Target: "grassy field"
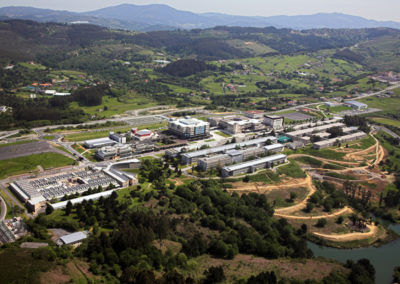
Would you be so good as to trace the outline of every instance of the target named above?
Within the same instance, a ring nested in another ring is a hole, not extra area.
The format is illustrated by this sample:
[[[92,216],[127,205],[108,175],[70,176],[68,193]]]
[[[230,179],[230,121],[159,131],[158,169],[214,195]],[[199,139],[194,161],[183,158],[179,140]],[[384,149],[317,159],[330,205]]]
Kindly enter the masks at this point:
[[[89,107],[81,107],[75,102],[71,103],[71,107],[83,109],[85,113],[89,113],[88,114],[106,118],[112,117],[112,116],[124,113],[125,111],[132,110],[141,109],[151,107],[158,104],[149,100],[148,99],[130,94],[131,95],[126,95],[120,98],[107,97],[103,97],[103,100],[101,105]]]
[[[227,134],[221,131],[214,132],[216,133],[216,134],[226,138],[232,137],[232,135]]]
[[[373,118],[372,119],[372,120],[384,125],[388,125],[393,126],[400,128],[400,121],[392,119],[385,118],[379,117],[375,117]]]
[[[11,159],[4,160],[0,161],[0,178],[6,178],[4,177],[25,173],[32,171],[37,171],[37,166],[39,165],[43,167],[43,169],[55,168],[74,164],[74,160],[57,153],[43,153],[41,154],[36,154],[28,156]]]
[[[65,141],[76,142],[99,138],[108,137],[110,131],[117,132],[126,132],[131,130],[131,127],[124,127],[120,128],[116,128],[115,129],[111,128],[108,130],[97,131],[89,132],[81,132],[68,135],[67,134],[64,138]],[[152,129],[150,130],[161,128],[166,126],[167,125],[168,124],[165,122],[160,123],[143,125],[138,127],[139,130],[144,129]]]
[[[32,257],[33,250],[27,249],[7,248],[9,249],[2,249],[0,252],[0,267],[1,283],[28,283],[37,284],[41,283],[39,275],[43,272],[53,268],[55,264],[50,261],[42,259],[36,259]]]
[[[305,164],[309,164],[309,165],[317,167],[321,167],[322,166],[322,162],[321,161],[311,157],[299,157],[295,158],[295,160]]]
[[[30,143],[35,142],[37,141],[33,140],[23,140],[25,141],[20,141],[9,143],[0,144],[0,147],[5,147],[17,145]]]
[[[277,170],[278,173],[280,174],[284,174],[289,177],[296,178],[305,178],[306,176],[306,175],[303,170],[299,167],[297,163],[293,161],[291,161],[288,165],[280,166]]]
[[[49,135],[41,137],[46,140],[53,140],[57,137],[52,135]]]
[[[365,98],[360,100],[360,102],[367,104],[369,107],[378,108],[384,111],[400,111],[400,89],[398,89],[394,90],[395,94],[392,96],[388,98],[382,98],[374,96],[372,97]]]

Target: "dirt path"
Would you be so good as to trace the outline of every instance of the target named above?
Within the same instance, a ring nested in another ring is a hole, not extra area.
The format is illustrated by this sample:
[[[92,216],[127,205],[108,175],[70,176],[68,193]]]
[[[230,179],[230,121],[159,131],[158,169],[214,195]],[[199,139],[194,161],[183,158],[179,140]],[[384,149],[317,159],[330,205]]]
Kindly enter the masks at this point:
[[[317,159],[323,162],[330,163],[335,163],[345,165],[356,165],[360,164],[358,162],[354,162],[340,161],[327,159],[306,154],[293,154],[288,157],[289,158],[306,157],[311,157],[309,158]]]
[[[326,234],[314,232],[313,234],[324,239],[325,239],[337,242],[345,242],[357,240],[362,240],[376,235],[378,231],[378,227],[374,225],[366,225],[369,229],[369,231],[364,233],[359,232],[344,234]]]
[[[295,181],[283,184],[277,185],[257,185],[256,183],[235,188],[233,188],[227,189],[231,192],[257,192],[261,194],[264,193],[275,190],[293,188],[305,187],[310,188],[312,185],[312,180],[311,176],[307,175],[307,178],[303,179],[304,180],[296,179]]]
[[[277,213],[278,210],[275,210],[275,212],[274,216],[287,219],[298,220],[316,220],[324,218],[333,218],[344,214],[353,212],[351,208],[348,207],[344,207],[344,208],[331,214],[327,214],[315,216],[299,216],[283,214],[279,212]]]
[[[306,207],[307,203],[308,200],[311,195],[316,192],[316,188],[313,184],[312,179],[310,175],[307,175],[307,177],[303,186],[306,185],[309,190],[309,191],[305,199],[299,203],[295,205],[288,207],[277,209],[275,211],[275,216],[280,216],[278,217],[284,216],[288,216],[286,214],[301,210],[302,209]],[[300,184],[296,184],[296,186],[301,186]]]

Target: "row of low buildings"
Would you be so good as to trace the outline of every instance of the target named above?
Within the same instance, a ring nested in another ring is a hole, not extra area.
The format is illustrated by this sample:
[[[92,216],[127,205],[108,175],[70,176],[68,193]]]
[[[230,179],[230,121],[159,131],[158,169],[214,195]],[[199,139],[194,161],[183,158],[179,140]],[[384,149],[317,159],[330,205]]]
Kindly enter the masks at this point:
[[[224,153],[229,150],[240,148],[249,147],[260,147],[264,145],[268,142],[272,144],[277,142],[277,138],[272,136],[263,137],[242,142],[229,144],[221,146],[209,148],[191,152],[186,152],[188,153],[181,154],[181,160],[182,164],[191,164],[197,162],[199,159],[204,158],[210,155],[220,154]]]
[[[274,144],[261,147],[253,147],[244,149],[236,150],[238,149],[227,150],[224,154],[220,154],[208,157],[202,158],[197,161],[198,166],[201,170],[206,171],[213,168],[220,167],[233,164],[240,163],[259,156],[271,155],[272,153],[281,152],[284,150],[284,145],[280,144]]]
[[[232,165],[228,166],[222,168],[222,176],[226,177],[238,175],[248,173],[253,173],[260,169],[273,167],[274,165],[278,165],[287,162],[287,156],[283,154],[277,154],[275,155],[269,156],[258,159],[253,160],[246,162]]]
[[[208,118],[208,121],[212,127],[219,127],[225,132],[232,134],[261,131],[274,130],[282,130],[284,126],[284,118],[280,116],[269,115],[267,116],[251,116],[249,115],[245,117],[241,116],[236,116],[216,117]]]
[[[346,135],[339,137],[329,139],[317,142],[314,143],[313,146],[314,149],[321,149],[330,147],[334,146],[338,143],[344,143],[361,139],[367,136],[367,134],[361,131],[357,131],[357,132]]]

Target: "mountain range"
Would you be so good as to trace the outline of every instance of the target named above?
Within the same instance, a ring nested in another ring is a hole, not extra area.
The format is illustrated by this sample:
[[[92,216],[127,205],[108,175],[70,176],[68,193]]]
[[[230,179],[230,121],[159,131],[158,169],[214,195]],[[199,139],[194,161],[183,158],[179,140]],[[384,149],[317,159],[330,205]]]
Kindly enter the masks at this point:
[[[152,4],[154,5],[144,5],[122,4],[120,5],[82,13],[25,7],[13,6],[0,8],[0,20],[15,19],[22,19],[43,22],[74,23],[88,23],[116,29],[143,31],[209,28],[217,26],[267,27],[272,26],[279,28],[289,28],[298,30],[309,29],[330,28],[334,29],[351,28],[365,28],[386,27],[400,29],[400,23],[392,21],[379,21],[366,19],[361,17],[337,13],[322,13],[311,15],[262,17],[256,16],[240,16],[217,13],[196,13],[178,10],[166,5]]]

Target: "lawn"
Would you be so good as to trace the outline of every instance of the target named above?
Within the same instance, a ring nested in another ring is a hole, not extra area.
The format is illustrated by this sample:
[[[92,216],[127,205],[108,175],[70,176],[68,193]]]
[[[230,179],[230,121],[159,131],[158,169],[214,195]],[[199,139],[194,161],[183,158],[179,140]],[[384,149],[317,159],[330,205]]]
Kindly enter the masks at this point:
[[[306,175],[303,170],[299,167],[297,163],[293,161],[291,161],[288,165],[280,166],[277,170],[278,173],[280,174],[284,174],[289,177],[296,178],[305,178],[306,176]]]
[[[372,120],[384,125],[388,125],[393,126],[400,128],[400,121],[392,119],[378,117],[374,117],[373,119],[372,117]]]
[[[232,137],[232,135],[227,134],[221,131],[218,131],[214,133],[223,137],[230,138],[228,137]]]
[[[295,160],[305,164],[308,164],[315,167],[319,167],[318,168],[322,166],[322,162],[321,161],[311,157],[303,156],[305,157],[299,157],[295,158]]]
[[[376,142],[374,138],[372,136],[368,135],[369,136],[365,138],[360,140],[355,141],[348,143],[345,144],[348,145],[349,148],[360,149],[367,149],[376,144]]]
[[[43,153],[41,154],[36,154],[28,156],[4,160],[0,161],[0,179],[3,178],[14,175],[25,173],[32,171],[37,171],[37,166],[41,165],[44,169],[55,168],[74,164],[74,160],[57,153]]]
[[[328,149],[323,149],[317,150],[310,148],[306,148],[299,151],[299,152],[313,156],[327,159],[336,160],[342,160],[342,158],[347,154],[338,152]]]
[[[75,102],[71,103],[71,107],[83,109],[84,112],[89,114],[107,118],[111,117],[115,115],[121,114],[129,110],[142,109],[158,105],[156,103],[147,99],[133,94],[129,94],[119,98],[109,97],[103,97],[102,104],[97,106],[86,107],[80,106]]]
[[[52,135],[49,135],[41,137],[46,140],[53,140],[57,137]]]

